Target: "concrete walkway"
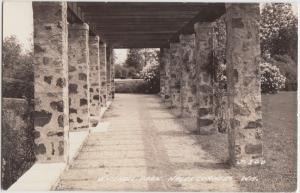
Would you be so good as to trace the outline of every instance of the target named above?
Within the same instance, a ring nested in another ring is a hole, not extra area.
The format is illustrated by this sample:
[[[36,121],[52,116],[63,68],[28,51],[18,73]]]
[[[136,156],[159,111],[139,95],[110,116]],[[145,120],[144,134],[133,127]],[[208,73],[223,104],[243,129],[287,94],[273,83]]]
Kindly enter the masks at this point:
[[[238,185],[226,171],[226,167],[211,157],[196,144],[195,136],[185,130],[176,122],[176,118],[169,111],[160,101],[160,97],[152,95],[117,94],[114,102],[102,121],[109,125],[106,132],[91,133],[79,154],[68,171],[64,172],[56,189],[59,190],[87,190],[110,191],[239,191]]]

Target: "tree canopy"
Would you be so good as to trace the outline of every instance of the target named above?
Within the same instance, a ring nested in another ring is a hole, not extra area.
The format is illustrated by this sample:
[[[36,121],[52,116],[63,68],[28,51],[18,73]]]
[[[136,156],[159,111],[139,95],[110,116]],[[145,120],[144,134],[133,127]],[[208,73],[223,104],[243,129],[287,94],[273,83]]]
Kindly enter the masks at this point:
[[[295,62],[297,59],[297,17],[293,13],[292,9],[292,5],[288,3],[267,3],[263,8],[261,14],[260,28],[261,40],[261,49],[263,55],[269,55],[272,57],[275,55],[283,55],[288,54]]]

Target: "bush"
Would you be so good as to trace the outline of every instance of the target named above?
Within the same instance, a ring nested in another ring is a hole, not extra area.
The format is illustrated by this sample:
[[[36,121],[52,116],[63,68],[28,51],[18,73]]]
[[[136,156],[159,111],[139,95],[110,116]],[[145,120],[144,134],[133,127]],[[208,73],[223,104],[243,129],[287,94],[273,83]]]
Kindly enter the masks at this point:
[[[128,67],[117,64],[116,66],[115,64],[115,78],[120,79],[125,79],[129,78],[130,79],[134,79],[138,78],[138,74],[136,69],[132,67]]]
[[[1,184],[2,189],[6,189],[19,179],[35,162],[34,145],[34,137],[33,122],[31,116],[33,108],[33,103],[29,104],[25,99],[2,98],[2,127],[1,150],[1,159],[2,163]]]
[[[115,79],[115,92],[118,93],[147,93],[147,87],[146,82],[142,79]]]
[[[293,85],[297,85],[297,64],[290,56],[286,55],[275,55],[271,58],[269,58],[268,62],[278,67],[282,75],[283,75],[286,77],[285,86],[284,90],[297,90],[297,88],[296,86],[292,87],[289,86]]]
[[[137,70],[133,67],[129,67],[128,70],[127,78],[130,78],[134,79],[138,78],[137,74]]]
[[[260,64],[261,74],[261,87],[262,93],[277,93],[280,89],[284,88],[286,79],[280,72],[279,68],[267,62],[264,62]]]
[[[143,69],[140,74],[141,78],[143,78],[146,82],[150,93],[158,93],[160,90],[160,76],[159,65],[157,64],[147,64]]]

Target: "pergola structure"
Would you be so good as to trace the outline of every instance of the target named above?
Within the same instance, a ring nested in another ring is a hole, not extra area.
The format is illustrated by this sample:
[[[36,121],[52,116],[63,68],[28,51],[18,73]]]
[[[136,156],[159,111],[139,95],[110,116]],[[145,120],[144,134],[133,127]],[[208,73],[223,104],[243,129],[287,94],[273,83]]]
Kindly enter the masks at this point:
[[[88,23],[90,27],[91,34],[99,34],[102,40],[115,48],[158,48],[169,47],[170,41],[178,39],[179,34],[189,34],[193,33],[193,26],[196,21],[211,22],[220,16],[225,13],[225,5],[221,3],[202,3],[156,2],[152,3],[148,2],[136,2],[132,3],[128,2],[116,2],[112,3],[100,2],[93,2],[89,3],[68,3],[68,8],[74,17],[69,17],[69,21],[74,22],[80,21]]]
[[[188,114],[196,119],[195,127],[199,130],[199,134],[211,134],[215,133],[214,96],[214,88],[212,72],[212,57],[213,47],[212,38],[213,28],[211,23],[221,16],[225,14],[227,30],[227,42],[226,49],[228,100],[230,121],[228,134],[230,158],[233,165],[259,162],[262,158],[262,142],[261,138],[262,124],[259,64],[260,54],[259,31],[259,4],[193,3],[165,2],[107,2],[33,2],[34,30],[34,63],[35,85],[35,113],[34,117],[36,150],[38,162],[68,162],[68,140],[69,133],[88,129],[96,125],[101,111],[114,97],[114,72],[112,52],[113,48],[161,48],[161,95],[164,101],[173,107],[181,108],[183,113]]]

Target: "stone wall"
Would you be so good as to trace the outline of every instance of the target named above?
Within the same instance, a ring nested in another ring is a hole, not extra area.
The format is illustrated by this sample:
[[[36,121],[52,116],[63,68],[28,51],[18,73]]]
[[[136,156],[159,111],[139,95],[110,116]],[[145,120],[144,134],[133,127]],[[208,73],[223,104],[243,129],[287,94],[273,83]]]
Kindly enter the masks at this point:
[[[106,106],[107,94],[107,78],[106,74],[107,68],[106,51],[106,44],[102,43],[101,43],[99,48],[100,66],[100,98],[101,106]]]
[[[259,5],[254,3],[252,4],[226,4],[227,14],[226,13],[227,36],[226,58],[227,64],[228,90],[229,94],[228,101],[230,113],[229,144],[230,145],[229,150],[232,165],[247,165],[250,161],[253,164],[260,164],[262,157],[262,123],[261,100],[260,77],[260,70],[259,65],[261,54],[260,56],[259,18],[260,20]]]
[[[69,24],[69,48],[68,52],[69,58],[69,101],[70,105],[69,109],[70,115],[70,131],[80,130],[84,130],[88,129],[89,125],[89,102],[90,97],[89,93],[90,89],[89,76],[89,32],[89,28],[87,24]]]
[[[112,48],[110,56],[110,66],[111,64],[110,73],[110,88],[111,86],[110,97],[112,99],[114,99],[115,89],[115,83],[114,79],[115,75],[114,70],[115,69],[114,66],[114,52]]]
[[[107,47],[106,50],[106,62],[107,60],[106,67],[106,77],[107,93],[107,101],[110,101],[111,99],[111,55],[112,49],[109,47]]]
[[[34,118],[36,153],[38,161],[43,162],[62,162],[68,159],[64,153],[66,148],[68,147],[67,140],[68,135],[65,135],[69,128],[69,111],[68,88],[68,40],[67,17],[67,2],[33,2],[34,44],[34,85],[35,109]]]
[[[181,45],[178,43],[171,43],[170,46],[170,76],[171,74],[170,82],[170,86],[172,106],[180,109],[181,103],[180,91],[181,87],[181,52]]]
[[[90,36],[89,39],[89,57],[90,61],[89,65],[90,81],[89,80],[90,87],[89,91],[90,99],[90,126],[94,127],[97,126],[98,122],[99,122],[100,110],[101,105],[100,104],[100,75],[99,46],[99,36]]]
[[[171,81],[170,83],[171,79],[171,73],[170,68],[171,70],[170,64],[171,66],[170,55],[170,49],[164,49],[164,61],[165,65],[164,63],[165,71],[165,94],[164,99],[167,105],[171,105]]]
[[[196,87],[197,83],[196,78],[196,71],[195,54],[194,56],[195,48],[195,35],[193,34],[191,35],[181,35],[180,38],[180,42],[182,49],[181,67],[182,71],[181,86],[181,92],[180,90],[181,95],[182,115],[185,117],[196,117],[197,111],[197,102],[198,104],[196,93]]]
[[[1,130],[2,134],[1,143],[1,157],[2,165],[1,170],[1,180],[2,188],[6,189],[12,184],[24,173],[33,165],[35,161],[34,146],[34,132],[33,123],[30,115],[32,114],[33,104],[29,104],[25,99],[11,98],[2,98],[2,125]]]
[[[160,65],[159,65],[160,81],[160,91],[159,93],[162,99],[164,100],[165,96],[166,80],[166,71],[165,62],[164,49],[160,49],[159,61]]]
[[[197,89],[198,111],[198,123],[197,123],[200,134],[211,134],[215,132],[216,128],[214,124],[214,107],[213,109],[214,87],[213,82],[214,80],[213,75],[214,77],[213,54],[213,28],[211,23],[196,23],[194,27],[195,27],[196,42],[196,57],[197,71],[196,69],[197,75]]]
[[[97,125],[98,119],[100,115],[100,77],[99,48],[99,37],[97,36],[90,36],[89,39],[89,56],[90,64],[89,62],[90,84],[89,92],[90,96],[90,110],[91,124],[92,126]],[[92,120],[92,117],[96,118]]]

